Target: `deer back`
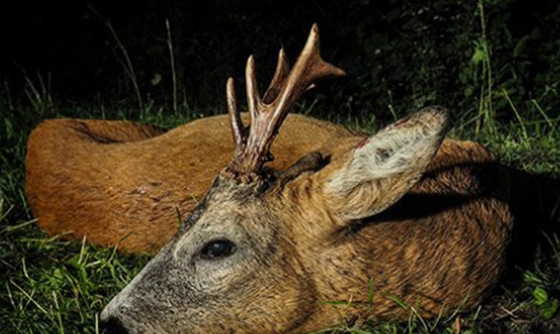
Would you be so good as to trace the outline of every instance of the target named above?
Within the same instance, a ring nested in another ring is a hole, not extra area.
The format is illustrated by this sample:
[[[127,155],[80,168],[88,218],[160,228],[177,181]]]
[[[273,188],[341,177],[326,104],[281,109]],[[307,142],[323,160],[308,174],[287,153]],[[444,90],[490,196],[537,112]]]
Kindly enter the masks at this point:
[[[106,246],[118,246],[119,250],[130,252],[157,252],[178,229],[180,220],[189,215],[210,186],[213,178],[232,158],[233,147],[227,114],[190,122],[169,131],[156,127],[131,122],[65,119],[47,120],[35,128],[29,137],[26,162],[26,194],[30,208],[42,228],[50,235],[63,234],[67,238],[82,240],[84,236],[91,242]],[[276,159],[271,166],[283,171],[308,152],[317,151],[326,155],[341,139],[358,137],[360,133],[326,122],[298,115],[289,115],[286,121],[286,128],[279,136],[272,150]],[[243,120],[248,121],[248,114],[243,114]]]

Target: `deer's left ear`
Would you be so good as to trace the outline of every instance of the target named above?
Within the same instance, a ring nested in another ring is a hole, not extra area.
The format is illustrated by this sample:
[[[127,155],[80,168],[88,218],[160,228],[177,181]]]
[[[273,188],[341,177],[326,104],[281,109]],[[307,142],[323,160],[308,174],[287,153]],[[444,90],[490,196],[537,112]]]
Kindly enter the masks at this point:
[[[332,168],[328,168],[322,178],[322,189],[321,194],[329,207],[340,217],[344,220],[358,219],[374,215],[386,209],[404,196],[423,174],[439,147],[447,131],[448,125],[447,112],[441,108],[434,107],[424,109],[385,128],[373,136],[365,140],[348,153],[338,158],[339,161],[332,161]]]

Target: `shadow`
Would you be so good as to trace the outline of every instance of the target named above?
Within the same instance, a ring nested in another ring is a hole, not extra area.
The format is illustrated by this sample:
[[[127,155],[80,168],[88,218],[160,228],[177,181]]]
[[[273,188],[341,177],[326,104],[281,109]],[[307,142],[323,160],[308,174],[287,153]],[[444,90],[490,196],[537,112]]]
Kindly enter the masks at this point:
[[[338,232],[346,235],[358,233],[362,229],[371,224],[382,224],[389,221],[405,223],[409,221],[438,215],[445,211],[459,208],[473,201],[480,200],[483,196],[487,198],[495,198],[508,202],[514,218],[514,222],[509,245],[507,251],[506,267],[501,282],[503,286],[515,286],[522,282],[523,271],[532,268],[536,260],[549,261],[560,251],[560,245],[550,241],[556,236],[560,236],[560,175],[546,174],[533,174],[502,166],[493,162],[488,164],[455,164],[444,166],[425,174],[423,179],[437,178],[440,174],[451,173],[455,170],[469,169],[475,172],[480,181],[478,185],[479,190],[465,195],[458,192],[450,191],[446,193],[436,192],[409,193],[388,209],[374,216],[355,221],[350,227]],[[508,179],[503,177],[505,173],[509,174],[509,182],[496,187],[496,182]],[[509,190],[502,193],[493,189],[501,187]]]
[[[507,202],[509,195],[507,190],[508,186],[506,182],[507,178],[503,174],[504,167],[495,162],[481,163],[466,162],[449,164],[431,170],[425,173],[419,182],[432,182],[436,184],[431,191],[429,186],[419,191],[418,190],[408,193],[395,203],[385,210],[373,216],[365,218],[355,222],[352,227],[352,232],[357,232],[367,225],[388,222],[416,220],[440,214],[446,211],[457,209],[462,206],[484,198],[494,198]],[[441,182],[451,182],[445,178],[454,179],[453,174],[462,174],[466,172],[479,180],[472,185],[477,189],[465,189],[459,190],[452,185],[448,188],[441,189]],[[440,180],[441,175],[445,176],[444,181]]]
[[[560,245],[554,245],[551,241],[554,236],[560,236],[560,175],[544,174],[532,174],[518,170],[510,169],[511,179],[511,191],[510,206],[515,218],[515,222],[508,251],[508,256],[504,281],[510,284],[520,283],[523,269],[530,269],[538,258],[546,262],[553,258]]]

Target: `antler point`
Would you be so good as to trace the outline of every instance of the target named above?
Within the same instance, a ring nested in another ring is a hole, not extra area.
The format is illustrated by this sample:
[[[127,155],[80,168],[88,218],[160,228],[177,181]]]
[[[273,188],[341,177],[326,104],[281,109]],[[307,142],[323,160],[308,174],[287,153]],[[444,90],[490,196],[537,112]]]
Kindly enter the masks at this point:
[[[315,24],[314,22],[311,29],[314,33],[318,34],[319,30],[318,25],[315,21]]]

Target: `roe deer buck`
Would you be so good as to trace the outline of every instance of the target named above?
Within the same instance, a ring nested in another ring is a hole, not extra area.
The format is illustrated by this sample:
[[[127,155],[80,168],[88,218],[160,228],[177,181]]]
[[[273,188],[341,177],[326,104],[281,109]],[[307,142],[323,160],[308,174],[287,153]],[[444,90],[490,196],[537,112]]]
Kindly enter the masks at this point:
[[[304,49],[290,72],[282,50],[274,77],[262,99],[257,90],[253,58],[247,60],[246,86],[251,124],[246,128],[237,108],[232,78],[227,83],[227,101],[235,147],[228,145],[231,136],[224,116],[197,121],[165,133],[160,129],[126,123],[64,120],[45,123],[32,134],[29,145],[27,194],[34,213],[48,233],[71,231],[76,236],[85,235],[95,242],[110,245],[124,237],[119,247],[132,251],[158,249],[176,229],[174,206],[189,217],[147,266],[107,306],[101,315],[109,333],[287,333],[313,331],[344,320],[401,318],[409,314],[394,299],[415,307],[421,316],[431,316],[459,307],[467,309],[479,304],[495,284],[503,264],[512,223],[508,202],[508,176],[484,147],[474,143],[444,140],[448,127],[447,114],[439,107],[428,108],[388,126],[370,138],[335,125],[298,116],[286,116],[296,99],[320,78],[343,75],[343,71],[320,59],[318,31],[314,25]],[[271,149],[272,143],[283,120],[285,126]],[[327,301],[350,302],[345,306]]]

